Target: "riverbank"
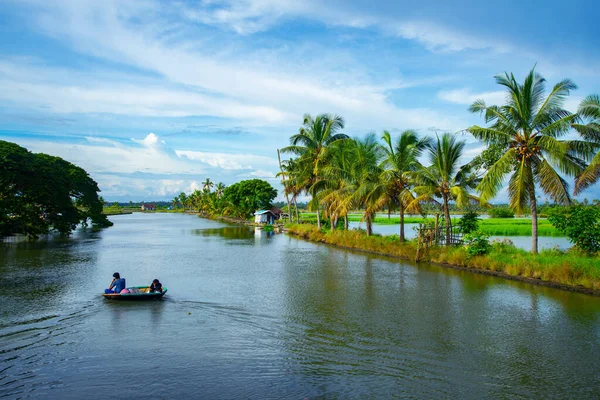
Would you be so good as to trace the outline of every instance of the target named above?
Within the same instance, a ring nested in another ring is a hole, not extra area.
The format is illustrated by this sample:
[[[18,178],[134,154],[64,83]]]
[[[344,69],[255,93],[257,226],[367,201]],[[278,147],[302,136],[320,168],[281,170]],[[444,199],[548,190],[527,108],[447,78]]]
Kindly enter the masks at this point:
[[[419,261],[432,263],[444,266],[521,281],[600,296],[600,258],[579,255],[552,250],[545,250],[536,255],[503,243],[494,243],[488,255],[470,256],[465,246],[451,247],[439,246],[420,251]],[[353,230],[349,231],[338,230],[330,231],[321,231],[315,226],[307,224],[289,226],[287,232],[307,240],[359,251],[416,261],[417,251],[417,243],[413,241],[399,243],[397,237],[368,236],[363,232]]]

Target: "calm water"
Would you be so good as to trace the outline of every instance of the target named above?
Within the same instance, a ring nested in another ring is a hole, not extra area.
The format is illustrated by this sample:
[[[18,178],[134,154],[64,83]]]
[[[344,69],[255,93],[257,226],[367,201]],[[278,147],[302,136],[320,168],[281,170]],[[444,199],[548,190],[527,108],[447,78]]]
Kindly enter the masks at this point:
[[[5,245],[0,249],[0,397],[79,398],[133,397],[230,399],[235,398],[446,398],[597,398],[600,388],[600,298],[522,284],[491,277],[343,251],[301,241],[282,235],[272,235],[183,215],[135,214],[112,217],[115,226],[99,233],[78,232],[72,239]],[[157,276],[170,291],[163,301],[144,303],[107,302],[99,295],[117,270],[127,279],[128,286],[146,284]]]

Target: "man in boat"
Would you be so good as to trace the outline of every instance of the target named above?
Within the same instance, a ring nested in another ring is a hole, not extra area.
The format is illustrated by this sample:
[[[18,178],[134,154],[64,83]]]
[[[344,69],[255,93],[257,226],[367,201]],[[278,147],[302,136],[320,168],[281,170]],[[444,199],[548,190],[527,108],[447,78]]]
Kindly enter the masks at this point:
[[[162,293],[162,285],[159,281],[158,279],[154,279],[151,285],[150,286],[149,292],[151,293],[158,292]]]
[[[116,293],[120,293],[126,286],[126,280],[123,278],[121,278],[119,273],[115,272],[113,275],[113,279],[108,289],[104,289],[106,294]]]

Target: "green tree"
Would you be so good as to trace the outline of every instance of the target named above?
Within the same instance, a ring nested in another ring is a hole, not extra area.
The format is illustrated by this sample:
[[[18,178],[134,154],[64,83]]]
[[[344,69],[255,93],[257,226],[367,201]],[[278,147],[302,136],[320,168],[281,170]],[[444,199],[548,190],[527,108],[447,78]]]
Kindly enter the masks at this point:
[[[436,197],[442,200],[441,206],[445,218],[446,238],[446,244],[449,245],[451,241],[451,222],[449,208],[449,202],[453,199],[458,207],[465,207],[472,201],[479,201],[476,197],[469,194],[469,190],[475,188],[479,181],[472,171],[472,165],[468,164],[460,166],[459,162],[465,145],[464,141],[456,141],[455,137],[446,132],[442,137],[427,145],[430,164],[427,168],[419,163],[413,175],[416,185],[413,190],[418,194],[413,203],[425,201],[436,202]]]
[[[513,74],[504,73],[495,77],[497,83],[506,89],[506,104],[502,106],[488,105],[482,100],[475,101],[469,108],[470,112],[483,114],[488,127],[472,126],[468,130],[474,137],[490,145],[497,145],[506,149],[505,153],[491,166],[478,187],[483,203],[492,199],[503,185],[506,176],[510,175],[508,190],[510,207],[520,214],[527,207],[531,208],[532,222],[532,253],[538,253],[538,241],[536,191],[536,183],[543,192],[559,204],[569,204],[571,201],[568,184],[559,173],[573,176],[581,174],[586,164],[579,156],[588,154],[591,149],[590,143],[585,141],[558,140],[568,133],[579,117],[563,109],[564,100],[576,86],[572,81],[566,79],[556,84],[546,97],[545,80],[532,69],[522,84],[518,83]]]
[[[272,187],[267,181],[257,179],[245,180],[229,186],[224,190],[223,197],[229,204],[230,211],[245,217],[251,216],[253,212],[260,209],[269,209],[273,200],[277,195],[277,190]]]
[[[297,162],[300,164],[296,178],[297,182],[302,188],[303,191],[311,195],[312,197],[309,207],[317,210],[317,221],[319,229],[320,227],[320,218],[319,207],[320,201],[318,197],[319,193],[315,190],[320,186],[316,184],[320,178],[320,170],[327,155],[327,147],[338,140],[347,139],[347,135],[337,132],[344,128],[344,121],[340,116],[325,114],[318,115],[315,119],[308,114],[304,114],[303,126],[298,133],[290,137],[290,141],[291,145],[282,149],[282,151],[292,153],[298,156]]]
[[[600,252],[600,205],[589,205],[575,204],[568,207],[556,207],[551,213],[548,220],[561,232],[567,236],[571,242],[580,249],[588,253],[594,254]]]
[[[587,124],[574,124],[573,126],[580,134],[584,139],[593,144],[596,153],[594,157],[592,153],[583,154],[583,158],[588,155],[589,166],[576,178],[574,194],[576,195],[595,183],[600,179],[600,151],[597,150],[600,148],[600,97],[597,95],[590,95],[582,100],[577,113],[584,119],[590,120]]]
[[[209,190],[208,191],[209,193],[211,189],[214,185],[214,183],[209,179],[211,178],[206,178],[206,179],[202,184],[203,189]]]
[[[0,234],[4,236],[19,233],[35,237],[53,230],[57,231],[62,235],[68,235],[79,224],[86,224],[89,219],[94,226],[105,227],[113,225],[103,213],[104,203],[98,195],[99,189],[96,182],[82,169],[60,158],[42,154],[34,154],[13,143],[0,141]]]
[[[217,198],[221,198],[223,194],[223,192],[226,187],[222,182],[219,182],[216,186],[215,190]]]
[[[384,192],[388,199],[388,201],[398,208],[400,217],[400,242],[405,241],[404,220],[405,212],[409,204],[413,203],[414,197],[411,191],[412,183],[410,173],[415,171],[417,164],[418,158],[426,147],[431,144],[431,138],[424,138],[420,139],[415,131],[409,130],[402,132],[395,143],[393,143],[389,132],[384,131],[382,139],[385,144],[381,146],[384,156],[382,166],[383,170],[381,178],[381,182],[387,186]]]

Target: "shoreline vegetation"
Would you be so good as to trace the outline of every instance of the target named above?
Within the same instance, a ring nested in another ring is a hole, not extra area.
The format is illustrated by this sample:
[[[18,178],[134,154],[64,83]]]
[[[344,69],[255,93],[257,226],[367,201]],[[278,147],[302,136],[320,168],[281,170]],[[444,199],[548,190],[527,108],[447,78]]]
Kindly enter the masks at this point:
[[[564,253],[558,250],[542,250],[538,255],[516,248],[507,242],[494,242],[486,255],[469,256],[466,246],[436,246],[418,249],[416,240],[399,243],[397,235],[389,236],[367,235],[363,232],[354,230],[324,230],[308,224],[286,225],[286,233],[313,242],[367,253],[413,261],[422,262],[489,275],[577,292],[600,296],[600,258],[580,254]]]

